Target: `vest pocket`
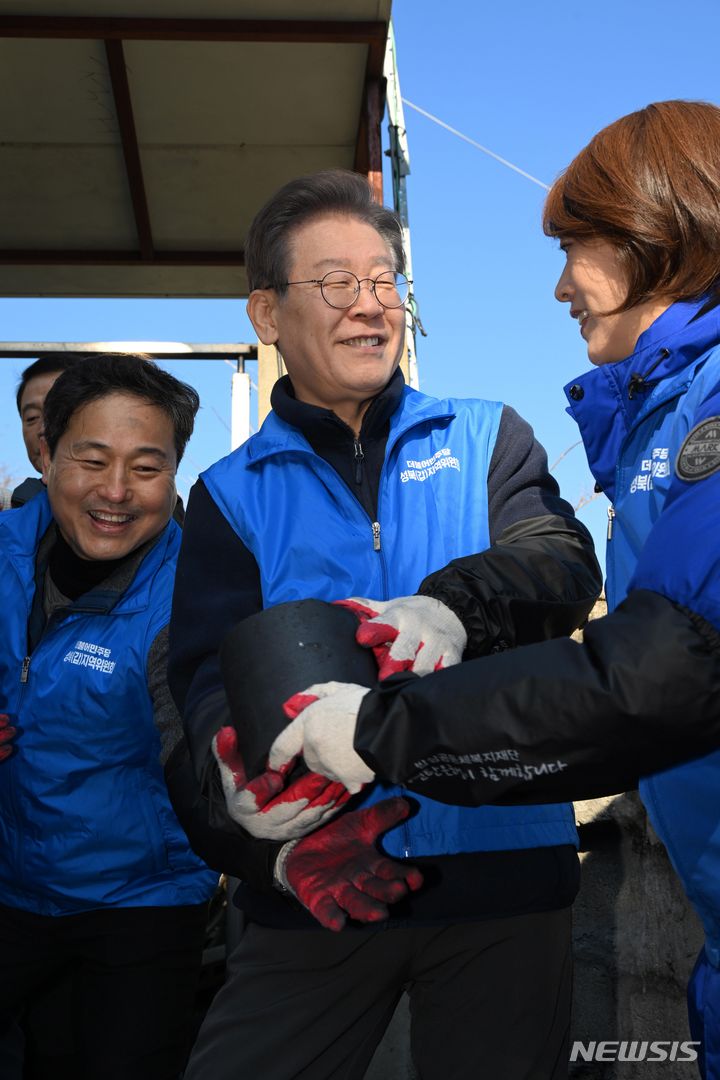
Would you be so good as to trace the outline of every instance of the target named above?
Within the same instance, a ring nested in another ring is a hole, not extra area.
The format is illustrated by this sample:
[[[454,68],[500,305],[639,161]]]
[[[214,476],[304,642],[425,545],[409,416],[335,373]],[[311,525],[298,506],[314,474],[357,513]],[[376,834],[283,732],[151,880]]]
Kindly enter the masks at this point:
[[[167,872],[169,865],[162,827],[158,815],[152,790],[152,778],[145,775],[136,777],[138,815],[141,819],[146,839],[146,856],[137,867],[138,877],[144,873],[153,874],[161,874]]]
[[[198,868],[199,861],[191,850],[189,843],[170,805],[164,782],[159,782],[153,777],[148,777],[146,792],[152,811],[156,835],[156,846],[160,854],[161,864],[158,869],[166,872]]]

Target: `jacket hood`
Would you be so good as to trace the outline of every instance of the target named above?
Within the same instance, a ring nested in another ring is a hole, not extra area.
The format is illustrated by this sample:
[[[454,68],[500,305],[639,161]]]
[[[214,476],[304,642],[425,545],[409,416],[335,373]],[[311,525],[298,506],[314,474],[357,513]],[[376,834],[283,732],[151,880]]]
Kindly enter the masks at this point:
[[[568,383],[563,389],[569,402],[568,412],[578,423],[591,470],[601,489],[613,502],[615,469],[623,441],[640,415],[656,404],[658,398],[690,383],[697,363],[720,338],[720,306],[716,303],[707,311],[709,297],[705,296],[698,300],[676,302],[663,312],[639,338],[634,352],[624,360],[594,368]]]

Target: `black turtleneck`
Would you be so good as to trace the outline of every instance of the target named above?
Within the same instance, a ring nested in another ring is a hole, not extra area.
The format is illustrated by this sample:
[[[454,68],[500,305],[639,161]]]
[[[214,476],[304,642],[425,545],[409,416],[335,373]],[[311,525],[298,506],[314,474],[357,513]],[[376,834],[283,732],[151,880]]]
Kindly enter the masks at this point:
[[[315,452],[333,467],[360,503],[372,521],[376,521],[379,483],[389,429],[390,418],[398,407],[405,383],[401,370],[397,368],[386,387],[371,401],[363,418],[359,436],[331,410],[302,402],[297,399],[289,376],[284,376],[274,384],[271,396],[271,408],[283,420],[301,431]]]
[[[75,600],[100,584],[122,563],[125,557],[114,560],[92,560],[84,559],[77,555],[65,540],[58,529],[55,542],[48,556],[48,569],[54,585],[68,599]]]

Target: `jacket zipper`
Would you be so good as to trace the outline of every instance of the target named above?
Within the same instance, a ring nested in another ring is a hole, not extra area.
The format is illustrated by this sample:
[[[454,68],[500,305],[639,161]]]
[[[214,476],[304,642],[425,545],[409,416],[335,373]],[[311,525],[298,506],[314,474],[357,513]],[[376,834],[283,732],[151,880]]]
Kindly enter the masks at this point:
[[[383,599],[388,600],[387,568],[381,544],[381,527],[379,521],[371,522],[373,542],[373,550],[380,554],[383,585]],[[413,428],[423,422],[419,420],[396,434],[393,440],[388,438],[385,454],[380,473],[378,489],[378,509],[380,502],[384,475],[386,470],[387,462],[397,442]],[[362,481],[362,467],[364,459],[364,455],[360,441],[354,438],[355,466],[355,479],[358,484]],[[411,858],[410,828],[406,820],[401,826],[403,833],[403,847],[402,858]],[[318,455],[314,455],[329,469],[334,473],[332,466]],[[446,419],[445,415],[432,418],[437,419]],[[360,505],[361,512],[365,513],[364,508]]]
[[[358,486],[362,483],[362,475],[364,456],[362,446],[359,440],[355,437],[354,442],[355,472],[355,481]]]
[[[406,859],[411,856],[411,842],[409,825],[407,820],[401,824],[403,839],[403,844],[402,857]],[[381,524],[377,521],[372,523],[373,545],[373,550],[380,553],[382,559],[381,540]],[[383,558],[382,566],[383,582],[383,591],[387,600],[387,576],[385,563]],[[400,790],[405,791],[401,786]]]
[[[608,542],[611,541],[613,532],[613,526],[615,515],[615,511],[612,505],[609,505],[607,512],[608,516],[607,539]]]
[[[381,544],[381,526],[379,520],[371,523],[373,542],[373,550],[381,554],[384,599],[387,599],[387,574]],[[411,853],[410,831],[407,820],[402,825],[403,846],[402,857],[406,859],[410,857]],[[356,461],[356,481],[360,483],[359,472],[362,466],[362,451],[359,442],[355,439]],[[360,456],[360,462],[358,465],[358,456]],[[379,501],[379,490],[378,492],[378,503]]]
[[[79,609],[68,614],[66,614],[61,618],[57,617],[63,613],[54,612],[49,618],[39,638],[31,652],[23,658],[21,667],[20,680],[21,686],[25,686],[28,682],[29,678],[29,670],[32,659],[39,647],[50,633],[55,630],[60,621],[67,622],[74,621],[74,616],[86,614],[88,609]]]

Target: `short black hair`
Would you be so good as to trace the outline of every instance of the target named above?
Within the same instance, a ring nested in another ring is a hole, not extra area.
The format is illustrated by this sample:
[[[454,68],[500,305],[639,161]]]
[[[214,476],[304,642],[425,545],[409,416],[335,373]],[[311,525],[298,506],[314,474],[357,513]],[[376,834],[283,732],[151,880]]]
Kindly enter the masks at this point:
[[[56,381],[46,396],[43,409],[44,435],[52,459],[60,439],[68,427],[74,413],[86,404],[114,393],[133,395],[159,408],[168,415],[173,425],[177,464],[181,461],[187,443],[193,431],[194,419],[200,404],[200,398],[194,388],[171,375],[149,358],[139,354],[100,354],[85,357],[82,363],[69,367]]]
[[[331,214],[338,214],[357,219],[369,225],[377,231],[393,254],[396,272],[404,273],[405,267],[402,226],[396,214],[375,201],[367,178],[350,170],[331,169],[300,177],[289,182],[279,189],[258,212],[250,225],[244,251],[249,290],[272,288],[281,295],[285,293],[289,270],[292,232],[306,222]]]
[[[17,411],[21,415],[21,403],[22,397],[28,383],[34,378],[53,373],[62,373],[84,359],[83,354],[71,353],[50,353],[42,356],[24,369],[17,387],[16,396]]]

